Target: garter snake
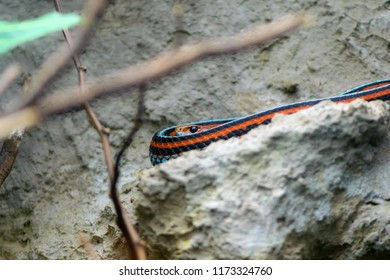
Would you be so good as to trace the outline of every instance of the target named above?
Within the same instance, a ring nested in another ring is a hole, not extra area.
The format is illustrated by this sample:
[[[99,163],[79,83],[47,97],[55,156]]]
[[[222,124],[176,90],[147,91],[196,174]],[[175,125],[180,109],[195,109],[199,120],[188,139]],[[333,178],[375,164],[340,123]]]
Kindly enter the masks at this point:
[[[270,123],[275,114],[291,114],[308,108],[325,100],[330,100],[336,103],[349,103],[359,98],[367,101],[380,100],[390,100],[390,79],[385,80],[381,80],[361,85],[351,89],[333,97],[316,99],[298,102],[280,106],[243,117],[211,120],[195,122],[173,126],[163,129],[155,133],[151,141],[149,150],[151,163],[154,165],[162,163],[179,156],[183,153],[192,150],[201,150],[213,142],[223,139],[225,140],[234,137],[242,136],[252,129],[260,125],[264,125]]]

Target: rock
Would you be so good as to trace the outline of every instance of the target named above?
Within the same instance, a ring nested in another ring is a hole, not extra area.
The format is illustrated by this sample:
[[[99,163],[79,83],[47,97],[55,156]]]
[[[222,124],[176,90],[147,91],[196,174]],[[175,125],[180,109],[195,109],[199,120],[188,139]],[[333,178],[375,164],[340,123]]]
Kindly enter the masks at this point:
[[[143,171],[137,184],[141,194],[136,204],[139,231],[148,245],[150,258],[155,259],[374,259],[390,258],[390,240],[389,236],[390,218],[390,166],[387,162],[390,157],[388,136],[390,115],[388,105],[380,101],[369,103],[359,100],[349,104],[335,104],[326,100],[310,109],[287,116],[276,116],[272,124],[255,129],[243,137],[215,143],[204,150],[190,152],[177,159]]]

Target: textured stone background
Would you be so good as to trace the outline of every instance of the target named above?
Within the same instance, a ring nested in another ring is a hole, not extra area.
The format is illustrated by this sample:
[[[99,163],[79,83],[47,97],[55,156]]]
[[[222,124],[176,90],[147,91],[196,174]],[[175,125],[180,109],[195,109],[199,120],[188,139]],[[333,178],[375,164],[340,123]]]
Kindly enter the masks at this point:
[[[130,187],[141,169],[150,167],[148,156],[148,143],[154,131],[165,126],[194,120],[239,116],[284,103],[312,98],[329,96],[364,82],[388,77],[390,57],[388,53],[390,18],[390,4],[386,1],[302,1],[130,1],[118,0],[111,3],[102,21],[96,27],[95,34],[82,56],[82,61],[88,68],[88,77],[95,77],[149,58],[172,47],[174,26],[173,6],[180,3],[184,10],[184,26],[187,42],[206,37],[232,34],[248,27],[271,20],[286,13],[303,10],[315,16],[314,24],[274,43],[230,56],[206,59],[169,76],[148,85],[145,120],[144,125],[124,160],[121,184],[122,199],[131,214],[132,206],[128,203],[134,192]],[[14,169],[0,190],[0,259],[82,259],[88,257],[80,245],[79,236],[83,232],[89,236],[97,252],[105,259],[125,257],[122,240],[114,223],[114,215],[108,195],[107,179],[100,145],[97,135],[86,119],[84,111],[56,117],[30,130],[23,141]],[[129,129],[136,105],[135,91],[129,90],[116,96],[94,102],[93,106],[101,120],[112,129],[111,140],[115,151]],[[64,40],[59,32],[23,46],[0,58],[0,69],[15,61],[22,64],[24,71],[32,71]],[[51,1],[28,0],[18,1],[5,0],[0,2],[1,20],[22,20],[54,10]],[[71,65],[65,72],[47,91],[77,84],[76,72]],[[63,1],[64,11],[80,11],[84,1]],[[6,107],[8,100],[17,94],[18,85],[2,96],[2,107]],[[296,84],[299,90],[294,94],[285,93],[290,84]]]

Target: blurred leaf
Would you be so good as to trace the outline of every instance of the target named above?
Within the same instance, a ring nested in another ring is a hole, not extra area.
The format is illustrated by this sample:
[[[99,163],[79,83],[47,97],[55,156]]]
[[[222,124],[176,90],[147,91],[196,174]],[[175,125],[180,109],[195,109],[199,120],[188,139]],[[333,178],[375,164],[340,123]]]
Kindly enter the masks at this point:
[[[68,14],[61,14],[53,12],[34,19],[28,20],[21,22],[12,22],[0,21],[0,54],[2,54],[21,44],[35,39],[53,32],[57,31],[77,25],[80,21],[80,16],[76,14],[72,13]]]

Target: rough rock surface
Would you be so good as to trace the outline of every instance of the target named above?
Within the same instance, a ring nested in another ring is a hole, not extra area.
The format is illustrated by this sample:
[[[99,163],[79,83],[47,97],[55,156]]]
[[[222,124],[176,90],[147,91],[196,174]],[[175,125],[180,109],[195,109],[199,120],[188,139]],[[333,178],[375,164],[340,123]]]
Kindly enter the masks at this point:
[[[183,29],[185,43],[209,37],[230,35],[289,13],[303,10],[315,17],[313,24],[273,43],[223,57],[211,57],[148,84],[143,125],[123,162],[120,186],[121,198],[134,220],[132,198],[136,199],[137,193],[132,187],[140,170],[151,167],[148,156],[149,142],[154,132],[164,127],[184,122],[216,118],[239,117],[282,104],[313,98],[331,96],[362,83],[388,77],[390,72],[389,41],[390,10],[388,1],[297,0],[293,1],[237,0],[219,1],[179,0],[146,1],[142,0],[112,0],[102,19],[95,27],[94,34],[81,56],[82,63],[88,68],[87,80],[146,60],[173,47],[176,29]],[[23,140],[12,172],[0,189],[0,259],[89,259],[79,239],[81,233],[85,234],[99,255],[105,259],[126,258],[124,242],[116,225],[112,204],[108,196],[108,183],[100,141],[83,111],[57,116],[28,131]],[[115,153],[131,127],[137,104],[135,91],[130,89],[115,96],[93,102],[92,106],[106,127],[111,129],[110,139]],[[20,62],[23,71],[32,72],[63,42],[63,35],[58,32],[19,47],[0,57],[0,73],[9,63]],[[22,20],[53,11],[53,1],[31,0],[1,0],[0,4],[1,20]],[[68,68],[46,90],[49,95],[55,90],[77,85],[77,76],[71,61]],[[18,97],[20,85],[16,85],[0,97],[0,109],[7,108],[10,99]],[[86,1],[80,0],[61,1],[64,12],[80,12]],[[365,172],[362,178],[381,188],[386,172],[376,174]],[[183,12],[183,27],[176,28],[173,13],[175,3],[181,5]],[[385,170],[388,161],[384,159],[380,163]]]
[[[202,151],[189,152],[180,158],[144,171],[140,177],[139,188],[142,193],[136,208],[140,230],[150,247],[150,258],[209,259],[345,259],[390,258],[390,166],[382,164],[390,158],[389,131],[390,114],[389,106],[382,102],[368,103],[360,100],[349,104],[337,105],[328,101],[294,115],[277,117],[270,125],[257,128],[241,138],[214,143]]]

